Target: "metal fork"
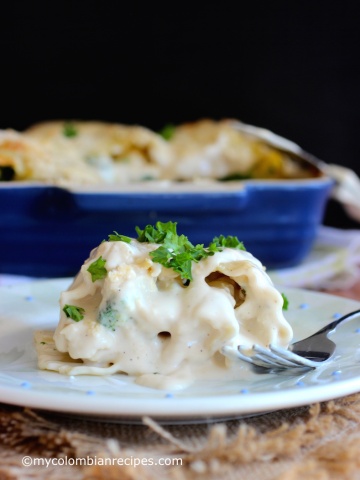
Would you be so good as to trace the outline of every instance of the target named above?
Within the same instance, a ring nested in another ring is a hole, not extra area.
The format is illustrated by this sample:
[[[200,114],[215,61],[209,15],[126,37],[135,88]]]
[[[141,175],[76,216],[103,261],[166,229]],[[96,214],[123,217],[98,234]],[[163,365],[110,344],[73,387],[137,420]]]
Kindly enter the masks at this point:
[[[248,355],[244,352],[250,349],[239,344],[236,351],[231,347],[224,347],[222,351],[225,355],[238,358],[259,367],[273,370],[300,369],[315,369],[331,358],[335,352],[336,344],[328,338],[329,334],[334,332],[339,324],[346,322],[360,316],[360,310],[358,310],[347,314],[325,326],[315,333],[304,339],[292,344],[286,349],[272,345],[267,348],[257,345],[253,345],[252,349],[254,354]]]

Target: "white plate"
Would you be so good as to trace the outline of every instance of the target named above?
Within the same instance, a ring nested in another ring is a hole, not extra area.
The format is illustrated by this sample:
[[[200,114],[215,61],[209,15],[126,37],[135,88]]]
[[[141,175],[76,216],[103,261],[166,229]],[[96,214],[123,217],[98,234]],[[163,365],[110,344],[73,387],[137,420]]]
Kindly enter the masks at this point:
[[[0,288],[0,402],[73,415],[81,415],[102,420],[124,422],[139,422],[143,416],[150,416],[160,422],[176,423],[212,421],[216,419],[233,418],[324,401],[360,391],[360,319],[342,325],[333,337],[338,345],[334,360],[314,371],[295,375],[283,374],[259,374],[248,371],[244,381],[203,381],[183,391],[175,392],[162,391],[136,385],[132,378],[118,374],[106,377],[94,377],[88,376],[70,377],[56,373],[38,370],[36,356],[33,344],[33,332],[38,329],[55,328],[58,320],[58,294],[70,284],[71,279],[57,279],[29,283]],[[360,308],[360,302],[334,296],[297,289],[282,289],[291,303],[286,315],[294,330],[295,340],[308,335],[334,319],[335,315],[344,314]]]

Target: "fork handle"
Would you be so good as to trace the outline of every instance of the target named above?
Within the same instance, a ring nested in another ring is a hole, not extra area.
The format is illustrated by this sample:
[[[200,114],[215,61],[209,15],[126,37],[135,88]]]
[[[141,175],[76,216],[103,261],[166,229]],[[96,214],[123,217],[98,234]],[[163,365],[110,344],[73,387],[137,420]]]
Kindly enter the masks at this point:
[[[316,336],[320,334],[327,333],[331,333],[335,331],[339,324],[344,323],[351,320],[360,314],[360,309],[355,311],[354,311],[347,314],[336,320],[335,320],[318,331],[313,335],[310,337]]]

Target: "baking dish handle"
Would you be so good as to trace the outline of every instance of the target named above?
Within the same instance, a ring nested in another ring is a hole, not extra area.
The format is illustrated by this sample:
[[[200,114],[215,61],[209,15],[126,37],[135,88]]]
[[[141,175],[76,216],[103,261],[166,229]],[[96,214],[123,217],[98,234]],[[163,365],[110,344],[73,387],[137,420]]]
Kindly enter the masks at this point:
[[[360,179],[354,171],[345,167],[333,164],[328,164],[323,167],[327,175],[336,182],[331,194],[332,198],[338,201],[342,204],[348,215],[356,221],[360,222]]]

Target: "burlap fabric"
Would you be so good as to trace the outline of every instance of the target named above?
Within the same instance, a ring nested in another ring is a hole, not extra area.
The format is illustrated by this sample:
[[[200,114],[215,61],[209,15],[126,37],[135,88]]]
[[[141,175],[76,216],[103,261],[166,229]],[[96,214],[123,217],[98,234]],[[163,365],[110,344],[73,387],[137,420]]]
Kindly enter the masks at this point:
[[[142,426],[99,422],[41,413],[3,405],[0,406],[0,479],[91,479],[153,480],[158,479],[202,479],[291,480],[360,479],[360,393],[329,402],[221,423],[186,425],[160,425],[149,418],[144,418]],[[103,465],[100,460],[107,458],[131,458],[156,460],[163,457],[180,460],[182,464],[165,465]],[[44,466],[40,465],[22,466],[23,457],[67,460],[68,464]],[[77,465],[75,460],[81,458],[96,459],[97,464]]]

